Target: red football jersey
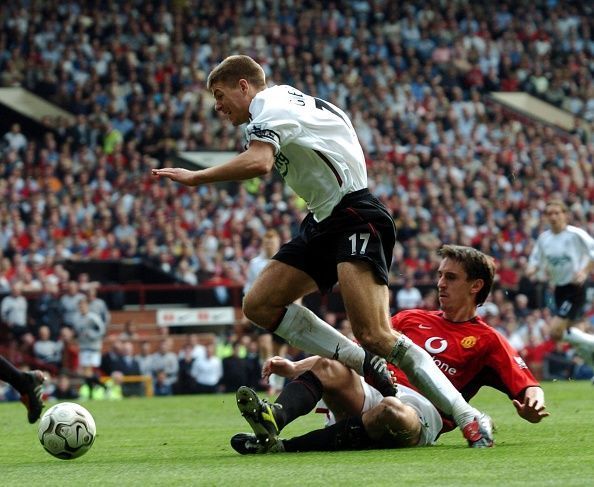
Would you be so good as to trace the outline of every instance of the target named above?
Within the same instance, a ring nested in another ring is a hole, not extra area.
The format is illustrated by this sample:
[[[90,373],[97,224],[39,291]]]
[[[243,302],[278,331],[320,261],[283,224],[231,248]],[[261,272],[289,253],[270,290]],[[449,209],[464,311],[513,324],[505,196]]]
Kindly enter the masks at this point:
[[[501,334],[487,324],[479,317],[463,322],[453,322],[444,318],[442,311],[404,310],[392,317],[392,327],[403,333],[432,356],[435,363],[467,400],[474,396],[482,386],[491,386],[507,394],[510,399],[521,399],[525,389],[531,386],[540,386],[517,352]],[[400,369],[393,368],[399,382],[413,388],[406,376]]]

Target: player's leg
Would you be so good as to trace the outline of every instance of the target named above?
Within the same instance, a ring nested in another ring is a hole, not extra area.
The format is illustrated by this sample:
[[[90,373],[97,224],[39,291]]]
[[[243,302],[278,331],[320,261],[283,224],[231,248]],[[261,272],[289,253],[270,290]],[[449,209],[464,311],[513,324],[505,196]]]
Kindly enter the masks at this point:
[[[334,417],[338,420],[361,414],[364,409],[366,397],[366,388],[359,375],[336,360],[326,359],[319,359],[314,365],[311,370],[319,379],[323,387],[323,393],[322,398],[328,409],[332,411]]]
[[[389,304],[389,291],[387,285],[380,283],[373,268],[368,262],[361,260],[355,260],[338,263],[338,280],[347,315],[350,321],[354,335],[364,348],[382,357],[387,357],[391,352],[397,337],[396,333],[391,326]]]
[[[481,434],[487,437],[491,437],[492,433],[483,428],[481,433],[480,412],[468,404],[447,378],[439,369],[427,352],[403,335],[392,329],[388,313],[388,295],[387,286],[380,282],[372,268],[366,261],[342,261],[337,268],[344,303],[355,335],[363,346],[383,357],[404,371],[413,385],[436,406],[447,414],[452,415],[469,441],[475,443],[481,439]],[[491,446],[492,438],[487,438],[484,446]],[[479,433],[474,433],[478,427]]]
[[[586,290],[584,286],[569,284],[569,285],[557,287],[555,290],[556,314],[551,321],[550,326],[550,335],[553,340],[558,341],[562,340],[567,342],[576,347],[576,351],[590,361],[594,347],[594,335],[585,332],[578,327],[583,314],[583,310],[586,299]]]
[[[322,398],[337,418],[349,418],[339,421],[339,426],[333,426],[328,429],[313,432],[305,438],[298,437],[293,443],[289,442],[289,451],[318,450],[350,449],[350,442],[342,439],[348,432],[350,426],[361,429],[361,414],[366,403],[370,408],[383,398],[379,392],[362,383],[362,379],[351,369],[335,360],[325,359],[320,357],[313,364],[310,369],[287,384],[275,402],[271,404],[259,399],[254,392],[245,388],[239,388],[237,396],[239,409],[254,431],[254,435],[242,433],[233,436],[231,443],[232,447],[241,454],[275,452],[284,451],[283,442],[278,439],[278,432],[295,419],[312,411]],[[367,403],[366,392],[373,393],[374,403]]]
[[[362,411],[365,396],[360,378],[354,371],[337,361],[320,357],[313,357],[314,361],[310,369],[295,378],[285,386],[276,400],[271,404],[258,398],[256,394],[251,389],[244,387],[237,391],[238,406],[245,418],[259,424],[270,423],[273,426],[256,427],[261,434],[276,433],[280,432],[285,426],[299,417],[307,414],[313,410],[322,398],[328,406],[342,416],[351,416]]]
[[[324,428],[311,431],[303,435],[277,441],[274,452],[334,451],[343,450],[354,450],[374,448],[393,448],[415,446],[419,444],[421,439],[421,423],[418,412],[414,408],[395,397],[388,397],[384,398],[376,391],[370,390],[367,385],[363,386],[361,380],[353,375],[360,386],[366,388],[367,393],[362,393],[362,397],[370,408],[362,413],[358,412]]]
[[[14,387],[19,393],[21,397],[21,401],[27,409],[28,413],[28,421],[33,424],[39,417],[43,408],[43,403],[41,398],[42,390],[42,385],[45,380],[44,374],[38,370],[27,372],[20,371],[9,361],[0,355],[0,380],[8,383]]]
[[[331,358],[340,350],[340,360],[348,366],[362,373],[362,367],[365,356],[364,350],[318,317],[311,311],[303,306],[293,303],[297,299],[318,289],[316,282],[305,272],[283,262],[272,260],[264,269],[244,299],[243,310],[247,318],[258,325],[272,331],[290,344],[311,354]]]

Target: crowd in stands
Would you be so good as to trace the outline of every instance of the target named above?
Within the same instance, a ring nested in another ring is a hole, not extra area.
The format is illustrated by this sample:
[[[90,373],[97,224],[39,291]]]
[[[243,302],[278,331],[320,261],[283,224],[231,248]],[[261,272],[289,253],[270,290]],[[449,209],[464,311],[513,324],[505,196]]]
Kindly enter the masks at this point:
[[[225,56],[239,52],[251,55],[264,66],[270,83],[287,83],[341,106],[350,114],[366,153],[370,188],[391,210],[400,235],[390,273],[393,284],[410,290],[400,305],[395,294],[393,308],[436,305],[432,292],[421,297],[410,289],[434,283],[437,248],[445,242],[472,245],[496,258],[499,268],[497,289],[483,310],[490,322],[538,364],[552,349],[548,343],[546,298],[522,274],[536,236],[544,229],[542,214],[546,199],[553,194],[569,203],[573,223],[594,235],[594,82],[594,13],[587,1],[551,0],[488,3],[467,0],[291,2],[259,0],[245,2],[157,1],[102,2],[17,0],[0,5],[0,85],[25,87],[73,114],[73,121],[47,119],[44,137],[34,137],[15,123],[0,141],[0,288],[12,313],[1,312],[5,325],[50,365],[56,364],[56,351],[47,341],[58,340],[66,351],[76,336],[70,317],[52,318],[67,309],[76,314],[79,297],[63,264],[64,260],[136,258],[153,264],[185,283],[218,286],[244,284],[249,261],[259,253],[262,236],[270,227],[278,230],[284,242],[295,232],[304,214],[304,202],[291,193],[276,174],[246,182],[189,189],[168,181],[151,179],[150,168],[175,164],[178,151],[243,149],[242,132],[222,121],[205,86],[207,73]],[[570,133],[511,114],[488,97],[491,91],[526,91],[574,114],[576,128]],[[185,376],[196,377],[186,360],[198,353],[188,348],[177,364]],[[173,373],[159,369],[159,389],[174,390]],[[23,294],[36,293],[29,315],[23,315]],[[213,389],[213,378],[190,384],[195,391]]]

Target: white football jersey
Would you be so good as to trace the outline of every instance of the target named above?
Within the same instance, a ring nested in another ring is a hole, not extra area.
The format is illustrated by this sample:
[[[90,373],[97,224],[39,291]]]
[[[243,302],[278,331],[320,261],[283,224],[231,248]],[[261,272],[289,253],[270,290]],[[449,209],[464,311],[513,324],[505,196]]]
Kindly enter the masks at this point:
[[[332,211],[344,195],[367,187],[367,175],[364,155],[351,121],[343,111],[330,103],[303,93],[289,85],[279,85],[261,91],[254,97],[249,108],[251,119],[246,128],[246,134],[249,141],[257,140],[273,144],[275,152],[275,166],[288,185],[304,200],[317,221],[321,221],[330,215]]]
[[[553,286],[562,286],[572,282],[576,273],[584,269],[590,260],[594,260],[594,239],[582,229],[568,224],[564,230],[556,234],[549,230],[545,231],[539,236],[530,256],[528,264],[537,268],[544,268]]]

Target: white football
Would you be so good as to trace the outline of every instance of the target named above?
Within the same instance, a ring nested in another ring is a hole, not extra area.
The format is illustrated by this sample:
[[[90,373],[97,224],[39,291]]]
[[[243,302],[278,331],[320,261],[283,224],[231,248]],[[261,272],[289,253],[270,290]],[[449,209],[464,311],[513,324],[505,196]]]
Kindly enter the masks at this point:
[[[78,404],[64,401],[53,406],[46,411],[41,418],[38,431],[39,440],[47,452],[60,459],[74,459],[83,455],[92,447],[96,434],[96,426],[92,415],[83,407]]]

